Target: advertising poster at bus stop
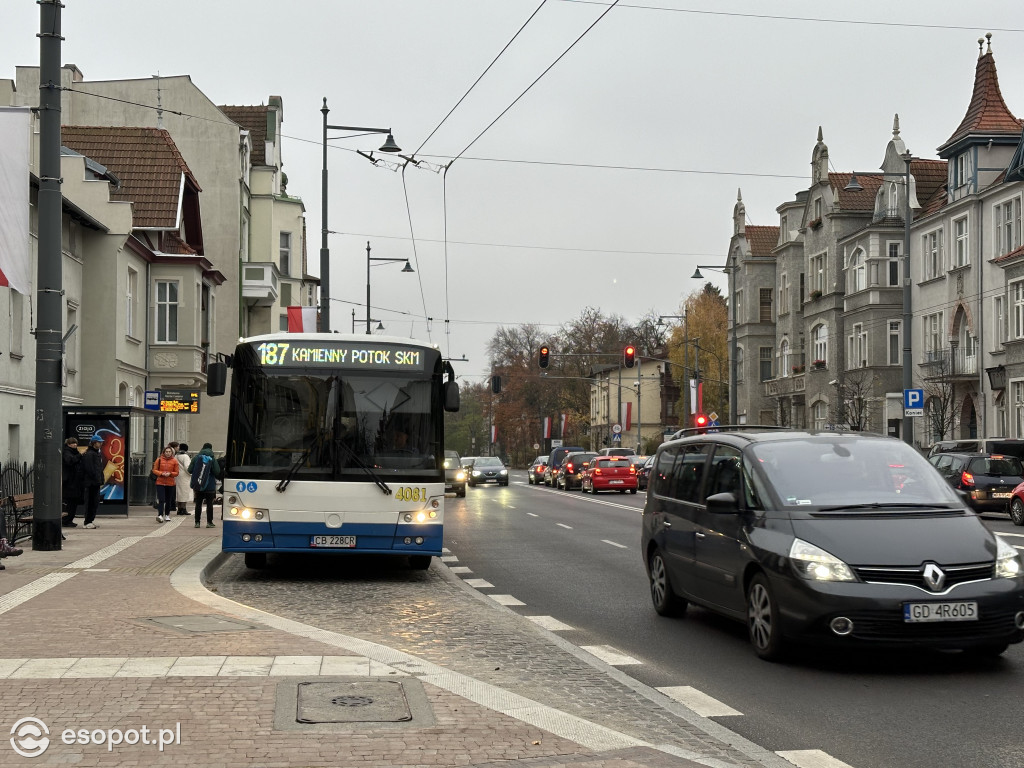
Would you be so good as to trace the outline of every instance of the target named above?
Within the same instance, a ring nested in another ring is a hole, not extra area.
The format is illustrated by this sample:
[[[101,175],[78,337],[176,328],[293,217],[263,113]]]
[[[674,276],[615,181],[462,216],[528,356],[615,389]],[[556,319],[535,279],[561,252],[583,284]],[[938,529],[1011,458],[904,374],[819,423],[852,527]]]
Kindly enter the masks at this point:
[[[128,514],[128,486],[127,457],[130,420],[125,412],[70,412],[66,410],[64,432],[67,437],[75,437],[78,441],[80,453],[85,453],[92,440],[99,438],[102,442],[100,452],[103,459],[103,483],[100,489],[100,514]]]

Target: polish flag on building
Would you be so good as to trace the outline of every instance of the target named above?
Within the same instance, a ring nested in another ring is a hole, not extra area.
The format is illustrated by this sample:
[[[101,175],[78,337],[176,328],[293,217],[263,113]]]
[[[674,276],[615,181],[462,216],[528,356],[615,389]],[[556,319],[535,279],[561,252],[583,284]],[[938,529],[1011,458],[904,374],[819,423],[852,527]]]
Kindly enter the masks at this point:
[[[552,421],[551,417],[543,417],[543,438],[547,439],[551,439],[551,431]]]
[[[564,440],[566,429],[566,421],[567,417],[566,414],[561,414],[560,419],[560,435]]]
[[[622,410],[620,416],[620,423],[623,427],[623,431],[628,432],[631,428],[631,421],[632,403],[621,403]]]
[[[311,332],[317,332],[318,307],[297,306],[290,306],[287,308],[288,326],[288,332],[292,333]]]

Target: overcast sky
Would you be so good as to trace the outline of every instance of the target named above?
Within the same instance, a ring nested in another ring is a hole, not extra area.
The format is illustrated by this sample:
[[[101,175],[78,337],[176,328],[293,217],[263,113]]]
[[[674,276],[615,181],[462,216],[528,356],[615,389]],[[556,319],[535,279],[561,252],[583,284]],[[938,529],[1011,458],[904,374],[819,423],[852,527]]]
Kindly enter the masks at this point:
[[[290,192],[306,202],[309,271],[319,273],[322,99],[327,97],[331,124],[392,128],[397,144],[425,164],[402,173],[374,167],[353,151],[378,148],[381,136],[332,141],[329,155],[332,276],[332,328],[350,331],[352,308],[364,326],[367,239],[375,256],[411,259],[417,274],[402,274],[400,264],[379,264],[372,269],[372,313],[391,333],[432,340],[453,357],[468,357],[455,370],[478,381],[489,370],[485,346],[499,324],[536,323],[552,331],[590,305],[633,321],[649,311],[676,315],[681,299],[701,285],[690,278],[696,264],[724,264],[737,190],[742,188],[749,224],[777,225],[776,207],[807,185],[810,158],[820,124],[835,171],[878,169],[898,111],[904,140],[916,157],[932,158],[960,123],[969,102],[980,36],[989,31],[1003,95],[1013,114],[1024,117],[1024,11],[1019,0],[826,3],[659,0],[620,2],[587,32],[609,3],[554,0],[359,0],[140,3],[135,0],[64,0],[62,61],[76,64],[88,80],[187,75],[215,104],[252,105],[278,94],[284,104],[284,161]],[[13,78],[17,65],[38,65],[39,8],[34,0],[4,0],[0,33],[0,77]],[[532,19],[444,124],[428,137],[536,10]],[[428,170],[457,157],[445,176]],[[723,275],[706,275],[724,288]]]

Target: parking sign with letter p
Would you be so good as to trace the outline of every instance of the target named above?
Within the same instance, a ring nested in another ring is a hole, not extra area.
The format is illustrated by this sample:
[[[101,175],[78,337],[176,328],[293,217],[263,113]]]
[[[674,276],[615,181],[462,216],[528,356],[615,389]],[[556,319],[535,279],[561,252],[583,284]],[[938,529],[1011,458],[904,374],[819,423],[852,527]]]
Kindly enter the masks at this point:
[[[906,389],[904,392],[904,416],[911,417],[924,415],[923,389]]]

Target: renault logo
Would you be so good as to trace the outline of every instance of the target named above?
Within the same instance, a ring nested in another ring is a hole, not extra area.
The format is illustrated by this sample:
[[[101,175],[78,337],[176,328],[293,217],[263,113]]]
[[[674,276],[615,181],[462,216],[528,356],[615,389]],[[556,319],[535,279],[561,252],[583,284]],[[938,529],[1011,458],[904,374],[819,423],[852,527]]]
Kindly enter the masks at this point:
[[[928,563],[923,570],[923,577],[925,582],[933,592],[941,591],[944,585],[946,578],[945,574],[935,563]]]

